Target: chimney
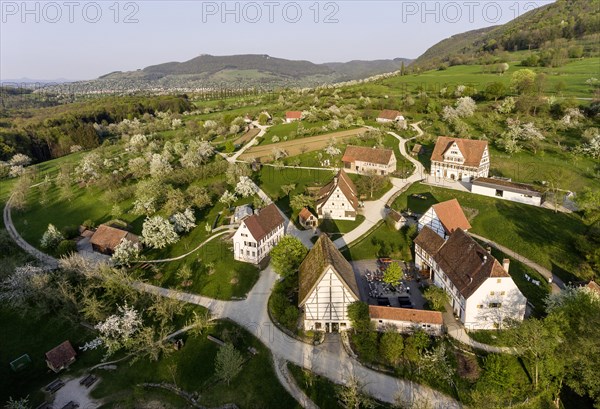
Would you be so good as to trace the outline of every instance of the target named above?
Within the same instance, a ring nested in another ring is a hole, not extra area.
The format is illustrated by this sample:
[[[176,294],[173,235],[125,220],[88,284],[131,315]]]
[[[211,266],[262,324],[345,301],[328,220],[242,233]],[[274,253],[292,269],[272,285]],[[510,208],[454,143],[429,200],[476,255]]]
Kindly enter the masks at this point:
[[[503,261],[503,266],[504,270],[508,273],[510,264],[510,260],[508,258],[504,258]]]
[[[488,245],[486,248],[486,251],[491,254],[491,246]]]
[[[487,259],[487,255],[484,255],[483,258],[482,265],[486,263]]]

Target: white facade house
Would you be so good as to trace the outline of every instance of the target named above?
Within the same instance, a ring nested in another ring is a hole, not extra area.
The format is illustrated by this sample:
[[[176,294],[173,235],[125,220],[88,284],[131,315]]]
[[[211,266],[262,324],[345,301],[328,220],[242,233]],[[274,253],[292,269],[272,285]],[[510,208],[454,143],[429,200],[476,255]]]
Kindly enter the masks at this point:
[[[358,200],[356,187],[352,181],[344,171],[340,170],[336,176],[326,185],[318,193],[316,204],[317,216],[321,219],[350,220],[355,220],[358,209]]]
[[[350,328],[351,324],[347,314],[348,306],[352,303],[360,300],[358,287],[352,267],[326,235],[321,235],[299,267],[299,306],[303,311],[304,329],[331,332],[336,332]]]
[[[487,251],[460,228],[455,230],[446,241],[428,227],[424,227],[415,240],[415,266],[422,271],[427,271],[434,285],[444,289],[448,295],[453,313],[469,330],[501,328],[507,319],[520,320],[524,318],[527,300],[508,273],[510,260],[504,259],[502,265]]]
[[[459,181],[468,182],[477,177],[488,177],[490,162],[488,146],[487,141],[465,139],[440,136],[437,141],[431,157],[431,170],[430,175],[437,179],[441,179],[445,178]]]
[[[427,226],[444,239],[448,237],[452,232],[458,228],[467,231],[472,227],[464,214],[464,213],[459,203],[455,198],[447,201],[438,203],[430,207],[418,220],[418,231],[420,231]]]
[[[272,248],[275,246],[284,235],[285,231],[284,226],[284,220],[276,205],[272,203],[254,214],[241,220],[240,224],[233,237],[233,243],[234,259],[240,261],[257,264],[267,257]]]
[[[369,313],[371,320],[374,324],[377,331],[383,332],[391,330],[402,333],[411,333],[417,330],[423,330],[431,335],[441,336],[443,332],[443,320],[442,313],[438,311],[434,311],[411,309],[381,306],[369,305]]]
[[[534,187],[530,185],[520,183],[516,183],[509,180],[479,177],[472,182],[471,189],[472,193],[493,197],[536,206],[541,206],[543,199],[543,193],[538,190]]]
[[[302,119],[302,111],[287,111],[286,113],[286,117],[285,119],[286,123],[290,123],[296,121],[298,121]]]
[[[389,149],[383,149],[348,145],[342,158],[344,165],[344,169],[349,172],[358,173],[367,173],[372,172],[378,175],[387,175],[396,171],[397,161],[393,150]]]
[[[407,125],[406,120],[400,111],[387,109],[382,111],[381,111],[376,119],[377,123],[395,123],[399,124],[402,128],[406,129]]]

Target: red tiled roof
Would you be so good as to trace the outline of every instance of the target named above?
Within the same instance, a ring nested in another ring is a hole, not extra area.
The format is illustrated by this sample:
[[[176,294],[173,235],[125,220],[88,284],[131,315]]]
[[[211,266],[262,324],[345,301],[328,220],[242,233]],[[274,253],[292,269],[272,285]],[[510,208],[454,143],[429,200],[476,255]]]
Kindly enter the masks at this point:
[[[366,162],[387,165],[394,154],[393,150],[348,145],[342,159],[343,162],[354,162],[358,160]]]
[[[440,136],[437,140],[434,150],[431,157],[431,161],[443,162],[444,160],[443,155],[455,141],[461,153],[464,157],[464,166],[474,167],[478,167],[481,161],[484,152],[488,145],[487,141],[456,138]]]
[[[91,244],[106,248],[113,250],[119,245],[124,238],[135,243],[139,243],[139,240],[137,236],[129,232],[108,225],[102,224],[97,229],[92,236],[90,240]]]
[[[300,211],[299,216],[299,218],[304,221],[308,220],[311,216],[315,217],[306,206]]]
[[[439,325],[443,324],[442,313],[438,311],[434,311],[411,309],[381,306],[369,305],[369,314],[372,319],[381,319],[397,321],[406,321],[416,323],[427,323]]]
[[[378,117],[378,118],[390,120],[395,120],[398,116],[402,116],[401,112],[396,110],[390,110],[386,109],[386,110],[381,111]]]
[[[455,229],[460,228],[464,230],[468,230],[472,227],[466,217],[457,199],[452,199],[447,201],[436,204],[432,206],[437,216],[448,234],[452,233]]]
[[[586,287],[590,290],[600,294],[600,285],[598,285],[595,281],[591,280],[587,285]]]
[[[254,214],[246,218],[241,222],[245,224],[253,238],[257,241],[261,240],[278,226],[284,223],[284,220],[276,205],[273,203],[265,207],[258,212],[258,214]]]
[[[330,182],[319,190],[317,201],[317,209],[322,204],[328,200],[338,186],[344,195],[350,202],[355,212],[358,208],[357,189],[352,181],[343,169],[338,172],[338,173]]]
[[[287,111],[286,114],[286,118],[289,119],[301,119],[302,115],[302,111]]]
[[[47,360],[54,369],[59,369],[69,364],[76,357],[76,353],[71,344],[68,340],[62,343],[45,354]]]

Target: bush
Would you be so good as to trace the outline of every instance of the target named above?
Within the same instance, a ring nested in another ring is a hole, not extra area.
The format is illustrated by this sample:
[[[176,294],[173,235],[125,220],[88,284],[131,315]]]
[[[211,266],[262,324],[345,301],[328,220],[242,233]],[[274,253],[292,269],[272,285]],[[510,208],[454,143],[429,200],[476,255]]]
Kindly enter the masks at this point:
[[[61,256],[76,252],[77,250],[77,246],[75,242],[71,240],[62,240],[57,247],[55,251],[56,256]]]
[[[96,227],[96,223],[90,219],[86,219],[81,225],[88,229],[92,229]]]
[[[69,240],[75,238],[79,236],[79,231],[77,226],[65,226],[61,231],[61,232],[65,238]]]

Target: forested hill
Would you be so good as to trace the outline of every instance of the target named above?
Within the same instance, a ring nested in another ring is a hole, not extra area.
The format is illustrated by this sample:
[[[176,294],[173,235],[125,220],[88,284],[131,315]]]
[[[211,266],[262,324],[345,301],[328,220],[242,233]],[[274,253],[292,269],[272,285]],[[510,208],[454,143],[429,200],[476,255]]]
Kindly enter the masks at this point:
[[[455,65],[481,61],[502,51],[535,50],[549,53],[572,52],[580,52],[589,55],[596,55],[600,52],[598,44],[600,43],[600,0],[557,0],[556,2],[530,11],[503,25],[466,32],[441,41],[430,48],[415,61],[414,65],[423,69],[438,67],[444,64]]]

